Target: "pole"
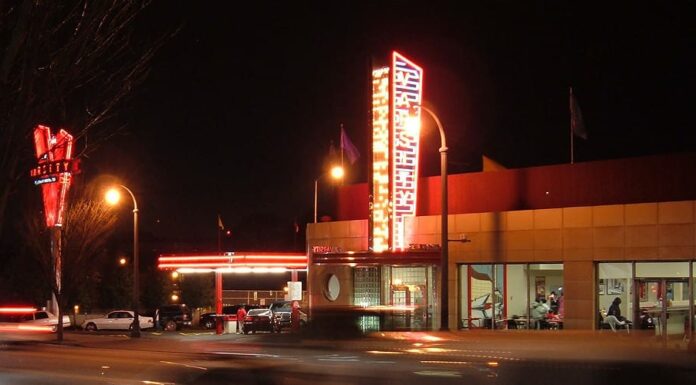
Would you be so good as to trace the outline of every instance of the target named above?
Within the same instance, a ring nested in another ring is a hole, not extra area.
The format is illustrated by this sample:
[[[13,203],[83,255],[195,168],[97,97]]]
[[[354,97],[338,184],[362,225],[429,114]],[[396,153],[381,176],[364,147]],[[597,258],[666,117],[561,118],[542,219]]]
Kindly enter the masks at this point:
[[[224,326],[222,316],[222,273],[216,270],[215,273],[215,294],[216,316],[216,335],[222,335],[224,330]],[[218,253],[222,255],[221,248],[221,232],[224,230],[220,228],[220,222],[221,224],[219,213],[218,215],[217,233],[218,247]]]
[[[570,130],[569,129],[570,137],[570,163],[573,164],[574,162],[574,137],[572,123],[573,116],[572,115],[572,87],[569,87],[569,100],[571,104],[571,108],[570,112],[571,116],[571,121],[569,126]]]
[[[216,270],[215,275],[215,292],[216,314],[218,315],[216,318],[216,334],[219,335],[223,334],[223,329],[222,308],[222,273]],[[241,322],[238,319],[237,322]]]
[[[128,192],[132,199],[134,207],[133,212],[133,224],[134,222],[133,230],[134,234],[133,239],[133,283],[132,304],[134,316],[133,326],[131,332],[131,337],[138,338],[140,337],[140,331],[139,316],[138,312],[139,308],[139,256],[138,252],[139,248],[138,245],[138,212],[139,212],[136,199],[132,191],[123,185],[119,185]]]
[[[317,209],[318,189],[318,178],[314,180],[314,223],[317,223]]]
[[[441,214],[441,259],[442,281],[442,291],[441,296],[442,300],[441,315],[441,330],[449,330],[448,319],[448,303],[449,299],[448,292],[449,281],[448,276],[448,199],[447,148],[444,144],[444,133],[442,133],[443,137],[442,146],[440,150],[441,156],[441,202],[442,207]]]
[[[137,204],[135,204],[135,198],[133,197],[135,207],[133,211],[134,221],[134,249],[133,253],[134,257],[134,269],[133,296],[134,318],[134,323],[131,335],[131,337],[140,338],[139,309],[139,270],[138,237],[138,211]]]
[[[62,288],[62,230],[61,226],[53,226],[51,229],[51,243],[56,292],[52,296],[53,307],[52,311],[59,317],[57,332],[57,337],[58,341],[63,341],[63,321],[60,303]]]
[[[441,312],[440,316],[441,320],[441,330],[445,331],[449,329],[449,301],[448,254],[448,191],[447,150],[445,132],[439,119],[435,113],[421,104],[420,107],[430,115],[435,121],[439,130],[441,141],[441,146],[439,150],[441,157],[441,262],[440,260],[441,268]]]

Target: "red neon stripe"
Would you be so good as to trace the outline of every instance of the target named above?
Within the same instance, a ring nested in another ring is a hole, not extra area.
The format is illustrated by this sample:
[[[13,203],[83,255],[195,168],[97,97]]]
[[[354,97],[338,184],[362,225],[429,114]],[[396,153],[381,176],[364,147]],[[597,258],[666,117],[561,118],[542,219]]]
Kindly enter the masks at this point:
[[[255,267],[278,268],[306,268],[307,264],[296,263],[294,264],[279,264],[257,263],[250,263],[228,264],[219,264],[210,263],[206,264],[160,264],[157,266],[161,269],[168,268],[225,268],[248,267]]]
[[[36,308],[28,307],[3,307],[5,308],[0,308],[0,313],[28,313],[36,311]]]

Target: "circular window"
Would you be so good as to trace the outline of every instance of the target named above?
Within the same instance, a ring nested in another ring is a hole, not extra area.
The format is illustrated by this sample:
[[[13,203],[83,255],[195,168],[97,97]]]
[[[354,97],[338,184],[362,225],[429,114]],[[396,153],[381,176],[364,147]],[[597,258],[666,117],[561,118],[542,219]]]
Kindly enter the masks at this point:
[[[334,301],[338,298],[340,291],[340,284],[338,278],[333,273],[329,278],[327,282],[326,291],[325,295],[330,301]]]

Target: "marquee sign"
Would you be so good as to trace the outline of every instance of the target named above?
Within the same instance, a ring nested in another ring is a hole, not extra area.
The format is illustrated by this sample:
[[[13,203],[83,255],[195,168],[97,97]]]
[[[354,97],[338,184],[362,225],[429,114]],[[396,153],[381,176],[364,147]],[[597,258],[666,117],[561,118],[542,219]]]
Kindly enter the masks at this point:
[[[39,165],[30,171],[30,175],[34,180],[34,184],[41,186],[43,196],[45,220],[48,227],[61,226],[66,202],[67,193],[70,186],[72,173],[76,170],[77,163],[73,163],[72,155],[73,147],[73,137],[66,131],[62,129],[55,135],[51,135],[51,128],[39,124],[34,131],[35,154]]]
[[[420,105],[422,93],[423,69],[396,52],[393,52],[392,65],[392,99],[391,108],[392,120],[391,131],[393,136],[392,147],[393,160],[391,173],[393,201],[392,249],[404,249],[404,219],[408,216],[415,216],[417,195],[419,135],[406,132],[406,122],[409,117],[411,105]],[[420,115],[420,109],[416,109],[415,113]]]
[[[375,68],[372,72],[372,147],[370,217],[370,233],[372,250],[378,253],[387,249],[402,250],[405,246],[405,217],[414,216],[416,212],[419,142],[419,137],[406,131],[406,121],[410,114],[411,106],[420,104],[422,100],[423,69],[397,52],[393,52],[390,67]],[[420,109],[416,109],[416,114],[420,114]]]

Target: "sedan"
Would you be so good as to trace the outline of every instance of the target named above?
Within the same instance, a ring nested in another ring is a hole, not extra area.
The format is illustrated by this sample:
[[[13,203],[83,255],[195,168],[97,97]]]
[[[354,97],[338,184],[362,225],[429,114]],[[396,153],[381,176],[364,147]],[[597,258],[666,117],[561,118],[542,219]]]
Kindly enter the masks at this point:
[[[5,316],[2,321],[19,324],[19,329],[42,331],[43,330],[56,332],[59,318],[52,313],[44,310],[28,309],[23,309],[23,310],[12,312],[11,314],[4,312]],[[66,328],[71,325],[70,317],[64,314],[63,319],[63,327]]]
[[[199,326],[200,326],[206,329],[214,329],[216,326],[216,320],[217,316],[215,312],[211,312],[207,313],[204,313],[200,315],[199,320]]]
[[[117,310],[111,312],[100,318],[94,318],[83,321],[82,328],[88,331],[105,330],[130,330],[133,328],[134,320],[134,315],[133,311],[127,310]],[[139,319],[140,329],[154,328],[154,322],[152,317],[139,315]]]
[[[249,332],[256,333],[256,331],[267,331],[271,332],[280,330],[276,327],[272,311],[269,309],[251,309],[246,315],[243,322],[243,330],[244,334],[248,334]]]

